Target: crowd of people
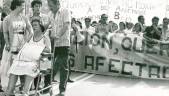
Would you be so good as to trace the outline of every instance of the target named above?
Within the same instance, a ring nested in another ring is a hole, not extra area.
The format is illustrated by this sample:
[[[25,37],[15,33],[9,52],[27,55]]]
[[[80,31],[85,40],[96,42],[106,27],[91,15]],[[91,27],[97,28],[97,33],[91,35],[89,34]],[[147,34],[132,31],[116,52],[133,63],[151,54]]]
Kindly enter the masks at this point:
[[[32,85],[34,80],[34,85],[36,90],[38,80],[37,76],[41,70],[39,67],[39,63],[41,64],[47,61],[53,61],[52,67],[50,62],[48,62],[43,70],[50,70],[51,74],[45,75],[45,81],[44,88],[51,84],[51,81],[56,83],[55,76],[57,73],[57,71],[60,71],[60,82],[59,89],[60,91],[59,96],[64,96],[66,89],[67,82],[73,82],[70,78],[70,66],[68,62],[69,54],[71,43],[70,37],[74,35],[76,42],[79,43],[85,39],[81,33],[81,31],[86,32],[90,35],[95,34],[105,37],[112,33],[120,33],[125,35],[128,34],[137,34],[146,38],[149,42],[151,44],[155,43],[159,41],[165,41],[169,40],[169,28],[168,30],[169,18],[163,18],[162,24],[159,24],[159,18],[155,16],[152,19],[152,26],[145,26],[145,19],[143,15],[138,16],[138,21],[135,25],[131,22],[120,22],[117,24],[112,21],[108,21],[108,14],[102,14],[99,21],[94,21],[90,18],[85,18],[84,22],[84,27],[80,20],[79,22],[76,18],[71,17],[71,13],[70,10],[61,7],[59,0],[47,0],[49,8],[52,14],[50,15],[43,14],[40,10],[43,4],[41,0],[33,0],[31,3],[32,13],[29,17],[22,14],[24,7],[25,0],[12,0],[10,7],[11,11],[10,13],[2,12],[1,20],[0,35],[0,57],[1,61],[0,65],[0,75],[7,75],[9,79],[7,88],[5,91],[7,96],[15,96],[15,86],[19,77],[21,85],[20,88],[21,92],[24,96],[28,96]],[[0,84],[0,91],[3,91]],[[50,92],[47,89],[46,92]]]

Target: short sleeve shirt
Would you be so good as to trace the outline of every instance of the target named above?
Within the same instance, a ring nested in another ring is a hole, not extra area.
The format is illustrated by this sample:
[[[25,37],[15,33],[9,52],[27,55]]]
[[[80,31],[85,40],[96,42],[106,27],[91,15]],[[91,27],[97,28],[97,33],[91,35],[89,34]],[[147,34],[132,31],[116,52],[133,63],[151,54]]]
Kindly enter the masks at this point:
[[[51,35],[56,37],[59,39],[55,39],[54,44],[55,42],[55,47],[68,46],[70,46],[70,35],[71,25],[69,25],[67,30],[65,31],[67,32],[62,33],[62,29],[64,28],[64,24],[67,22],[70,23],[71,21],[70,11],[68,9],[60,8],[56,14],[55,18],[52,20],[55,22],[52,22],[52,27],[53,29]]]

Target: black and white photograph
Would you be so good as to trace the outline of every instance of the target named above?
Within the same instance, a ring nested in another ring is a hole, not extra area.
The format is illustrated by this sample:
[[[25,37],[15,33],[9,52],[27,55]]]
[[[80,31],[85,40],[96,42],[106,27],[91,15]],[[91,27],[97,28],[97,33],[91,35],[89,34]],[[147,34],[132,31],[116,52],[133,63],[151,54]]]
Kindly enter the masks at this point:
[[[169,0],[0,0],[0,96],[169,96],[169,16]]]

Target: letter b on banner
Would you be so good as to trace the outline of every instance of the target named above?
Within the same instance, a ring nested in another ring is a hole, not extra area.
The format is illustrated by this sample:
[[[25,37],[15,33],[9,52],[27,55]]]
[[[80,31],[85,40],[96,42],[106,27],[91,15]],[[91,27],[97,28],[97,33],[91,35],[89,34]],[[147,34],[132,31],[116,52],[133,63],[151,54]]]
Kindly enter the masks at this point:
[[[115,12],[114,17],[114,19],[120,19],[120,13],[119,12]]]

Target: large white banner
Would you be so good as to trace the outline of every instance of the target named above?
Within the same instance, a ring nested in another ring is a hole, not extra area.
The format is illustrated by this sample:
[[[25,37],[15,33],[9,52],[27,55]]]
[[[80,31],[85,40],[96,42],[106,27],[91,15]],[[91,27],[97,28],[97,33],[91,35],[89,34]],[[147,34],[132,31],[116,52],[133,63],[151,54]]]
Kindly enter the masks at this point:
[[[161,45],[163,44],[155,44],[150,46],[152,47],[147,47],[147,43],[144,41],[143,37],[136,34],[130,34],[126,35],[122,34],[117,34],[113,35],[108,38],[103,38],[98,35],[99,34],[94,34],[91,36],[85,34],[86,40],[79,46],[78,51],[72,51],[71,49],[70,59],[69,63],[70,63],[75,70],[76,70],[95,73],[99,74],[110,75],[120,75],[132,77],[146,78],[153,79],[169,79],[169,52],[167,48],[169,48],[169,44]],[[88,42],[88,38],[93,38],[97,39],[96,41],[92,43]],[[71,48],[74,49],[76,48]]]

